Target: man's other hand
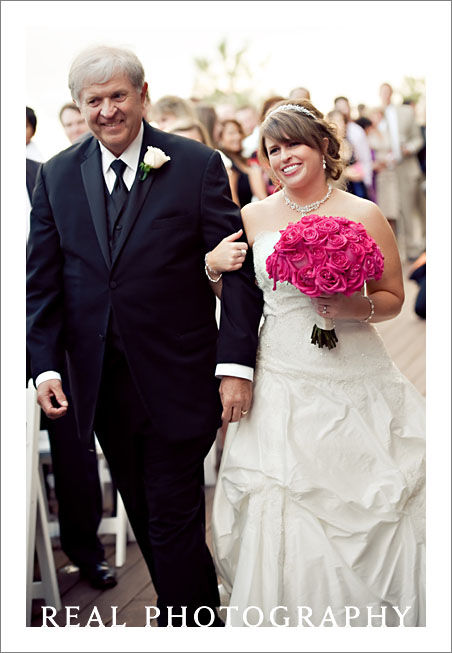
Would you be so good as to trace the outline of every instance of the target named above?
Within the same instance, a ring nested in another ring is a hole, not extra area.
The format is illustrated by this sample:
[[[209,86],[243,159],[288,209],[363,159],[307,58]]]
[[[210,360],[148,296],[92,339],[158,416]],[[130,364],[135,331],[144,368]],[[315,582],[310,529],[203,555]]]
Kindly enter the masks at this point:
[[[60,380],[53,379],[40,383],[37,389],[37,401],[48,418],[53,420],[62,417],[66,414],[68,406],[68,401],[62,389],[62,384]]]

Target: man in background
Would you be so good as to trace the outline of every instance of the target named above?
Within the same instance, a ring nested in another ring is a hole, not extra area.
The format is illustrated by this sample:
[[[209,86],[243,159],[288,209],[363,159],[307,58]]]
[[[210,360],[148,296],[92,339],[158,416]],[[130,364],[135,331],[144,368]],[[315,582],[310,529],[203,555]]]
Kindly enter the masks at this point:
[[[422,179],[422,172],[417,154],[423,145],[423,139],[420,127],[416,122],[415,114],[412,107],[406,104],[396,105],[391,103],[393,90],[390,84],[384,82],[380,87],[380,96],[384,112],[384,117],[379,124],[379,129],[389,137],[392,150],[392,160],[397,177],[400,215],[403,227],[403,234],[402,253],[409,261],[413,262],[425,248],[424,236],[425,230],[419,198],[419,190]]]
[[[59,118],[67,137],[72,144],[79,142],[91,134],[91,133],[85,119],[81,114],[79,109],[74,102],[64,104],[59,113]]]

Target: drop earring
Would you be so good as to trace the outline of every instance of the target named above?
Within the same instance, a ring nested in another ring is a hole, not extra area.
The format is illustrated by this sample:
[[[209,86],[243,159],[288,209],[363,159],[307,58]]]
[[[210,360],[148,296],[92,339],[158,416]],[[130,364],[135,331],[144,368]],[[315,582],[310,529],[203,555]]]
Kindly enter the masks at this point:
[[[325,171],[326,167],[326,161],[324,155],[322,161],[323,168]]]

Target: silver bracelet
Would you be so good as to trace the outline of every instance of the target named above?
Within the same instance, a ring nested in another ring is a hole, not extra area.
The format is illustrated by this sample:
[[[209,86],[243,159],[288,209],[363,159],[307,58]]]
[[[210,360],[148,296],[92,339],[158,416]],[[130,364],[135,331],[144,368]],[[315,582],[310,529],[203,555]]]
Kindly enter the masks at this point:
[[[205,272],[210,282],[216,283],[219,282],[222,276],[222,273],[219,273],[214,270],[209,266],[207,261],[207,257],[210,252],[207,252],[205,256],[204,263],[205,261]],[[216,279],[212,278],[209,273],[209,272],[213,274],[219,274],[218,278]]]
[[[373,301],[370,297],[366,295],[362,295],[362,297],[369,301],[370,307],[370,313],[367,317],[367,318],[360,320],[361,323],[367,323],[370,321],[374,314],[375,310],[375,306]]]

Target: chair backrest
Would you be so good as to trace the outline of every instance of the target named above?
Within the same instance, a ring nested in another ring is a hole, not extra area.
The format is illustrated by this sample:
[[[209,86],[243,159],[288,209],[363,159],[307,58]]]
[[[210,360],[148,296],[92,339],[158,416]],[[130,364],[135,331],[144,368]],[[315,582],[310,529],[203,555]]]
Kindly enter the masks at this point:
[[[38,462],[38,445],[40,425],[40,413],[41,409],[37,403],[37,394],[31,378],[26,391],[26,507],[27,529],[27,536],[29,529],[32,503],[36,504],[36,489]],[[35,508],[33,514],[37,513]]]

